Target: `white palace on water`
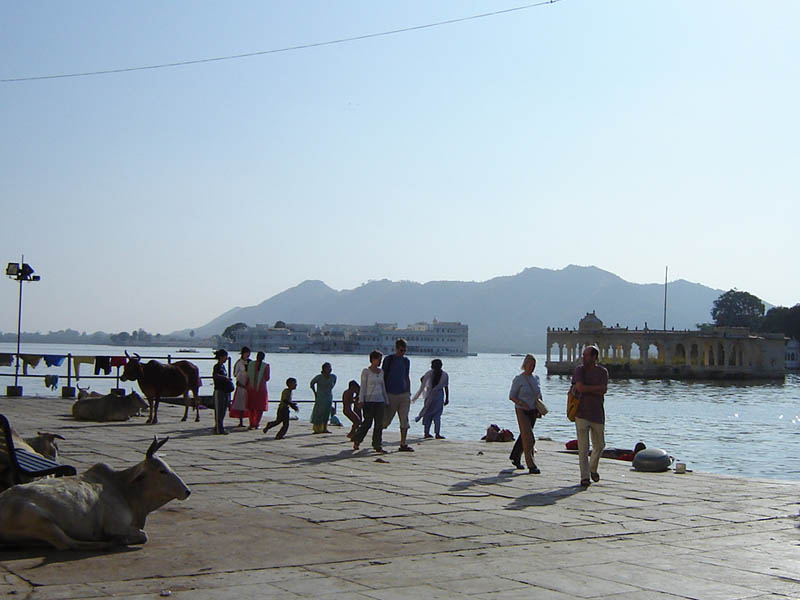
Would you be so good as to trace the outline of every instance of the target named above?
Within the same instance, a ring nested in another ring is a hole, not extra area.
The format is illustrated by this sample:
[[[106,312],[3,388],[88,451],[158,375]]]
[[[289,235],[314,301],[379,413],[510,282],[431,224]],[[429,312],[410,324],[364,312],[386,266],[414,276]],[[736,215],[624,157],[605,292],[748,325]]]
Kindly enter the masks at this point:
[[[261,324],[236,331],[230,348],[237,349],[245,344],[252,349],[273,353],[278,352],[348,354],[367,354],[376,349],[385,354],[393,353],[396,339],[401,338],[407,340],[409,354],[445,357],[468,356],[468,326],[459,322],[446,322],[435,320],[431,323],[421,322],[399,329],[396,323],[376,323],[372,325],[327,324],[320,326],[309,324],[287,324],[277,323],[278,327]]]

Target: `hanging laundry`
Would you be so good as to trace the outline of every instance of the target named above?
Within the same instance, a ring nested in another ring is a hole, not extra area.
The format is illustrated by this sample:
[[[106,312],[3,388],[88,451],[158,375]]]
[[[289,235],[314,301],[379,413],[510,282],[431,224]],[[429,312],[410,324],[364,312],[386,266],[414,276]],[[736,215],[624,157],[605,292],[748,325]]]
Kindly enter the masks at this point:
[[[46,387],[48,387],[53,390],[57,390],[59,379],[59,375],[45,375],[44,379],[44,383]]]
[[[27,375],[27,370],[28,366],[35,368],[40,363],[42,359],[42,355],[20,354],[20,358],[23,363],[23,375]]]
[[[126,365],[128,360],[126,356],[113,356],[110,360],[111,367],[122,367]]]
[[[110,365],[111,358],[108,356],[97,356],[95,359],[94,374],[98,375],[102,369],[105,375],[109,375],[111,371],[111,363]]]
[[[64,361],[67,357],[64,355],[43,355],[43,359],[48,367],[61,366]]]
[[[75,374],[76,379],[79,379],[80,364],[86,364],[93,365],[95,361],[95,358],[91,356],[74,356],[72,357]]]
[[[3,353],[0,353],[0,366],[11,366],[13,363],[14,354]]]

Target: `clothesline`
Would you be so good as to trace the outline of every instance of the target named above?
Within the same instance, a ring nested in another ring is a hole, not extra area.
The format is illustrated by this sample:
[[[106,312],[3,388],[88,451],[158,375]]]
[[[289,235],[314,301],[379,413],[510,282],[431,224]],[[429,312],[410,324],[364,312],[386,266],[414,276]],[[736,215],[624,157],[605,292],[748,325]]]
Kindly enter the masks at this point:
[[[101,371],[108,376],[111,372],[111,367],[123,367],[128,361],[127,356],[108,356],[104,355],[98,356],[39,354],[20,354],[19,358],[22,363],[24,376],[28,374],[28,368],[35,369],[43,359],[47,367],[58,367],[62,365],[65,359],[71,357],[76,378],[80,376],[80,364],[94,365],[94,375],[99,375]],[[15,354],[5,353],[0,353],[0,366],[12,366]]]
[[[88,365],[88,369],[94,367],[94,375],[84,374],[83,379],[115,379],[118,388],[121,376],[120,367],[125,367],[129,360],[128,355],[118,355],[114,356],[104,355],[44,354],[21,353],[0,353],[0,367],[12,367],[15,357],[19,356],[19,362],[22,366],[22,372],[0,373],[0,377],[14,377],[16,382],[17,377],[40,378],[44,381],[44,386],[54,390],[61,384],[65,386],[63,392],[69,392],[63,397],[73,397],[76,383],[82,379],[80,371],[82,365]],[[43,360],[47,368],[62,367],[66,361],[66,372],[57,373],[28,374],[28,370],[37,368]],[[144,359],[165,360],[171,363],[173,356],[152,356],[140,357]],[[216,360],[212,358],[194,357],[195,360]],[[116,374],[112,375],[112,369],[116,369]],[[201,375],[200,386],[203,378]]]

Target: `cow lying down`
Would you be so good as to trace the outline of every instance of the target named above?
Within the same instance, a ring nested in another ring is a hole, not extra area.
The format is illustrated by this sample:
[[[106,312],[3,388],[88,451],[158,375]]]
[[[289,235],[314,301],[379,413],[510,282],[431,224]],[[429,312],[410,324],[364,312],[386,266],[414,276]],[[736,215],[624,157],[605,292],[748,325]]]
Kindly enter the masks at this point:
[[[169,438],[159,441],[156,437],[147,451],[143,461],[127,469],[116,470],[100,462],[81,475],[41,480],[12,487],[0,494],[0,543],[17,545],[37,545],[48,544],[59,550],[72,549],[103,549],[118,545],[143,544],[148,540],[143,528],[148,514],[174,499],[185,500],[191,492],[180,477],[155,453]]]
[[[85,397],[74,402],[72,406],[72,415],[75,419],[101,422],[110,421],[126,421],[135,415],[139,415],[141,411],[148,408],[148,405],[137,392],[132,392],[124,397],[112,394],[99,397]]]
[[[36,436],[23,438],[32,450],[41,455],[52,460],[58,460],[58,447],[56,439],[64,440],[65,438],[59,434],[46,432],[37,432]]]
[[[56,439],[64,439],[61,435],[47,432],[37,432],[37,436],[23,438],[12,426],[11,431],[12,440],[15,448],[25,450],[31,453],[38,454],[45,458],[53,460],[57,460],[58,456],[58,448]],[[0,491],[10,487],[15,483],[10,470],[10,461],[5,442],[0,435]],[[22,474],[22,478],[27,481],[34,478],[26,478],[25,474]]]

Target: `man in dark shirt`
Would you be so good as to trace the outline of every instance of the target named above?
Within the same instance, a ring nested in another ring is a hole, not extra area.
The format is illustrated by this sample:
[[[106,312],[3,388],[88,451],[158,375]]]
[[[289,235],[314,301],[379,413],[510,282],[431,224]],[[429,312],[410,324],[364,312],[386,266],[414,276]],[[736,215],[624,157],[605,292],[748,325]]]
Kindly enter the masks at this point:
[[[214,434],[228,434],[224,427],[224,418],[230,402],[230,391],[234,388],[233,383],[228,376],[225,363],[228,359],[228,352],[222,348],[213,352],[217,362],[214,366],[212,371],[214,387]]]
[[[600,350],[595,346],[587,346],[583,353],[583,364],[577,367],[574,373],[572,382],[580,398],[579,409],[575,420],[578,444],[581,484],[585,488],[589,486],[591,481],[598,482],[600,478],[598,471],[599,459],[605,446],[604,435],[604,396],[607,390],[608,378],[608,372],[604,367],[597,365]],[[591,457],[589,457],[589,439],[590,433],[592,450]]]
[[[400,428],[400,444],[399,451],[410,452],[414,451],[407,443],[407,434],[409,427],[409,421],[408,417],[411,399],[410,386],[410,360],[405,356],[408,346],[406,340],[401,338],[396,340],[395,347],[395,354],[386,356],[382,364],[389,405],[385,410],[384,417],[384,428],[388,427],[397,412]]]

